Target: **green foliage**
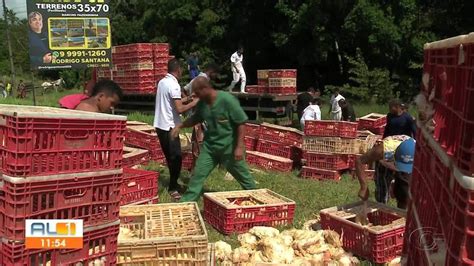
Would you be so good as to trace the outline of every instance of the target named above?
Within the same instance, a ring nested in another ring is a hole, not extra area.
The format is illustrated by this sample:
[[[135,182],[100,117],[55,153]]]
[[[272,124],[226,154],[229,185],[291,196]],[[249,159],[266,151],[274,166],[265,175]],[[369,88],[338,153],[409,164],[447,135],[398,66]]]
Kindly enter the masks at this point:
[[[60,77],[62,78],[64,82],[64,86],[66,89],[70,89],[74,88],[78,85],[79,85],[81,81],[80,76],[77,70],[62,70],[60,73]]]
[[[378,68],[370,69],[365,62],[359,49],[355,58],[349,57],[347,58],[350,64],[349,77],[350,83],[343,86],[343,91],[351,95],[351,96],[364,102],[369,102],[373,100],[378,103],[381,104],[388,102],[393,96],[394,90],[397,84],[390,79],[390,74],[387,70]]]

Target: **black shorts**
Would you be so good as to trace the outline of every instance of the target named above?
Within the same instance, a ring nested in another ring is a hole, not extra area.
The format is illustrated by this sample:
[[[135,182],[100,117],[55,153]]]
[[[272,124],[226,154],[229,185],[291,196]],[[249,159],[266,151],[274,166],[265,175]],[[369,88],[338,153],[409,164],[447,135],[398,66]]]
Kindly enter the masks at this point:
[[[394,177],[394,185],[393,190],[395,198],[399,206],[406,206],[408,202],[409,194],[409,186],[407,181],[401,178],[399,173],[396,173]]]

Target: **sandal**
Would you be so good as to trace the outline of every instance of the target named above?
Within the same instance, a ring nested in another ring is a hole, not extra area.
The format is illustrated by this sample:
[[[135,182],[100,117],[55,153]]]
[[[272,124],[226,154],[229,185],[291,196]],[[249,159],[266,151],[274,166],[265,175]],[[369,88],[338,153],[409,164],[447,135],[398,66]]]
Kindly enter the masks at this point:
[[[170,192],[169,193],[169,194],[171,197],[173,201],[179,201],[181,198],[181,194],[177,191],[172,191]]]

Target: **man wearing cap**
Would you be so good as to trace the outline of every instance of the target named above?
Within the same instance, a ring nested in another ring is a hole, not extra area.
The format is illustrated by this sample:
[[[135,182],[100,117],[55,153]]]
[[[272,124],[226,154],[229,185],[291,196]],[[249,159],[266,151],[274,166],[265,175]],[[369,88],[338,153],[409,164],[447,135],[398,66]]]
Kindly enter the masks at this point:
[[[397,203],[397,208],[406,209],[408,201],[408,183],[412,173],[416,141],[412,138],[405,135],[397,135],[393,136],[387,137],[377,144],[370,150],[356,159],[356,174],[360,184],[359,197],[364,201],[368,199],[369,195],[367,184],[365,171],[363,165],[377,162],[394,171],[393,193]]]

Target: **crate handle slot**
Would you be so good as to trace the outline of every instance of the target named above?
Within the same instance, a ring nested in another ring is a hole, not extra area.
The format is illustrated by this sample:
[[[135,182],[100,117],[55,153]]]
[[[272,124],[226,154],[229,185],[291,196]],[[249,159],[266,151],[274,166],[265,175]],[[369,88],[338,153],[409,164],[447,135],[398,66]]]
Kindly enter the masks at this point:
[[[87,139],[89,136],[89,134],[87,130],[81,131],[75,131],[73,132],[69,130],[67,130],[64,135],[66,139]]]
[[[66,199],[75,198],[83,197],[86,194],[87,190],[85,189],[72,189],[68,190],[65,190],[64,192],[64,196]]]
[[[129,187],[132,187],[137,185],[135,181],[133,181],[129,183],[128,184],[127,186]]]

